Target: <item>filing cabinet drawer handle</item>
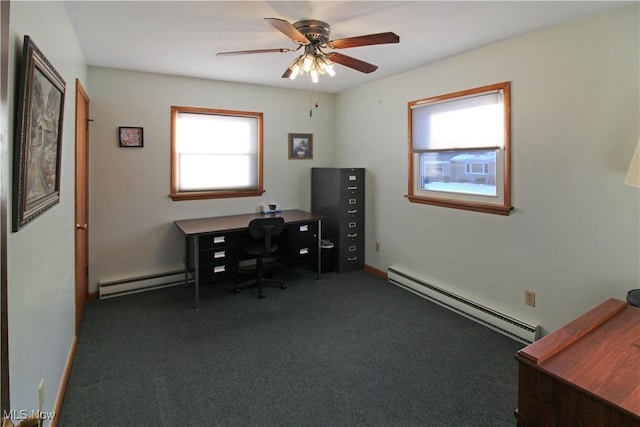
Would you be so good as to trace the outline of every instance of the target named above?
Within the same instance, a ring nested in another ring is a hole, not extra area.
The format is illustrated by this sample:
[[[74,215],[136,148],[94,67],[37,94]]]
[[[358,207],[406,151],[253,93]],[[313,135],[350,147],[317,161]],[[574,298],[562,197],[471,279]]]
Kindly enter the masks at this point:
[[[349,238],[353,238],[357,237],[358,234],[356,233],[349,233],[351,234],[347,234],[348,239]]]
[[[351,181],[353,181],[357,180],[357,175],[349,175],[348,179]]]
[[[350,222],[348,225],[349,228],[355,228],[357,227],[357,223],[355,222]]]
[[[213,241],[214,245],[215,244],[225,243],[226,237],[227,236],[214,236]]]
[[[350,257],[346,259],[349,261],[355,261],[359,258],[357,256],[355,257]]]
[[[221,273],[225,272],[226,269],[224,265],[220,265],[222,266],[216,266],[213,268],[213,272],[216,273]]]
[[[353,209],[355,210],[348,210],[347,213],[352,214],[354,214],[358,212],[357,209]]]
[[[307,224],[303,225],[300,225],[299,227],[299,231],[302,232],[308,232],[309,230],[309,225]]]
[[[357,203],[357,199],[350,199],[349,198],[348,203],[352,205]]]
[[[299,254],[302,255],[308,255],[309,253],[309,248],[302,248],[299,250]]]
[[[356,186],[348,186],[347,189],[350,190],[356,190],[359,188]]]
[[[218,252],[214,252],[213,258],[215,259],[224,258],[226,257],[226,251],[216,251]]]
[[[348,249],[350,252],[355,251],[357,250],[355,249],[357,249],[355,245],[351,245],[353,246],[349,246]]]

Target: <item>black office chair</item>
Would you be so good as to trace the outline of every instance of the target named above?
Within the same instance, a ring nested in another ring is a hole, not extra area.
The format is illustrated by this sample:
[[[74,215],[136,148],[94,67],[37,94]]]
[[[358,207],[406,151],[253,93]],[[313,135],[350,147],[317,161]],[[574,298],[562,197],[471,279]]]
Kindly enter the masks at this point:
[[[275,284],[282,289],[287,289],[283,281],[264,279],[263,260],[268,257],[278,249],[278,245],[272,241],[272,238],[281,234],[284,229],[285,223],[283,217],[266,217],[252,220],[249,225],[248,230],[250,238],[243,244],[243,248],[246,253],[256,257],[256,271],[257,277],[249,281],[235,285],[234,292],[239,293],[241,289],[252,287],[258,287],[258,298],[264,298],[263,287],[276,287]]]

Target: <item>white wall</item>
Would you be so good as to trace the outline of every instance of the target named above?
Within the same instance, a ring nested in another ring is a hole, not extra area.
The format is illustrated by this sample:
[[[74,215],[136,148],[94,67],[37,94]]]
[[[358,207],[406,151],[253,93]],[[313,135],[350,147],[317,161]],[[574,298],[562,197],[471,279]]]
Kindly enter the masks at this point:
[[[557,26],[471,51],[415,70],[338,94],[336,106],[336,166],[361,166],[367,168],[367,263],[384,270],[390,265],[401,266],[434,283],[521,319],[542,325],[549,332],[610,297],[624,299],[628,290],[640,287],[639,191],[622,183],[639,134],[639,18],[638,3],[605,14]],[[409,203],[407,199],[407,102],[414,100],[504,81],[512,81],[513,213],[507,217]],[[536,291],[536,308],[524,306],[524,289]],[[381,252],[374,252],[375,241],[381,242]]]
[[[90,131],[90,267],[90,292],[97,292],[98,282],[181,269],[184,248],[183,237],[173,223],[174,220],[258,211],[260,203],[276,201],[285,209],[308,209],[310,205],[310,167],[315,166],[329,166],[334,163],[334,95],[319,94],[319,108],[313,108],[313,117],[309,115],[309,92],[289,90],[91,67],[89,73],[92,124]],[[266,193],[260,197],[189,201],[172,201],[168,196],[170,189],[170,109],[172,105],[264,112],[264,186]],[[313,160],[288,160],[288,133],[313,133]],[[117,138],[118,126],[140,126],[144,128],[144,148],[119,148]]]
[[[52,411],[63,371],[75,333],[74,274],[74,176],[75,79],[86,82],[86,68],[80,48],[62,2],[17,2],[11,3],[9,75],[9,117],[15,117],[19,64],[22,53],[23,36],[28,34],[66,82],[65,110],[62,147],[61,192],[60,203],[16,233],[8,233],[8,300],[10,387],[11,410],[38,411],[38,388],[40,381],[44,380],[44,411]],[[13,141],[15,130],[12,121],[9,127],[9,141]],[[13,155],[13,150],[9,150],[9,160]]]

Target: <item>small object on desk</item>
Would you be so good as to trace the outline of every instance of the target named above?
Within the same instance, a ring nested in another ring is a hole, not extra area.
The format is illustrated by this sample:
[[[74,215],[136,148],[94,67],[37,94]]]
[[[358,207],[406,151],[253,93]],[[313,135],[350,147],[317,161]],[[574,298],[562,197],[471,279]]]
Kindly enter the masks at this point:
[[[633,289],[628,292],[627,297],[627,302],[632,306],[636,307],[640,307],[640,289]]]
[[[281,209],[278,203],[269,203],[267,204],[262,204],[261,207],[261,213],[277,213],[281,212]]]

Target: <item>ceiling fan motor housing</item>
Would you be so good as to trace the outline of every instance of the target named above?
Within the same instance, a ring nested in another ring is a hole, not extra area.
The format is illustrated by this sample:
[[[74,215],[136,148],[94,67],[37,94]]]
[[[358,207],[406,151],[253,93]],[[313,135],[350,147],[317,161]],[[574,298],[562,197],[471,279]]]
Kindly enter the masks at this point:
[[[311,44],[320,46],[325,44],[329,40],[330,30],[330,25],[325,22],[317,20],[304,20],[294,23],[293,25],[298,31],[307,37]]]

